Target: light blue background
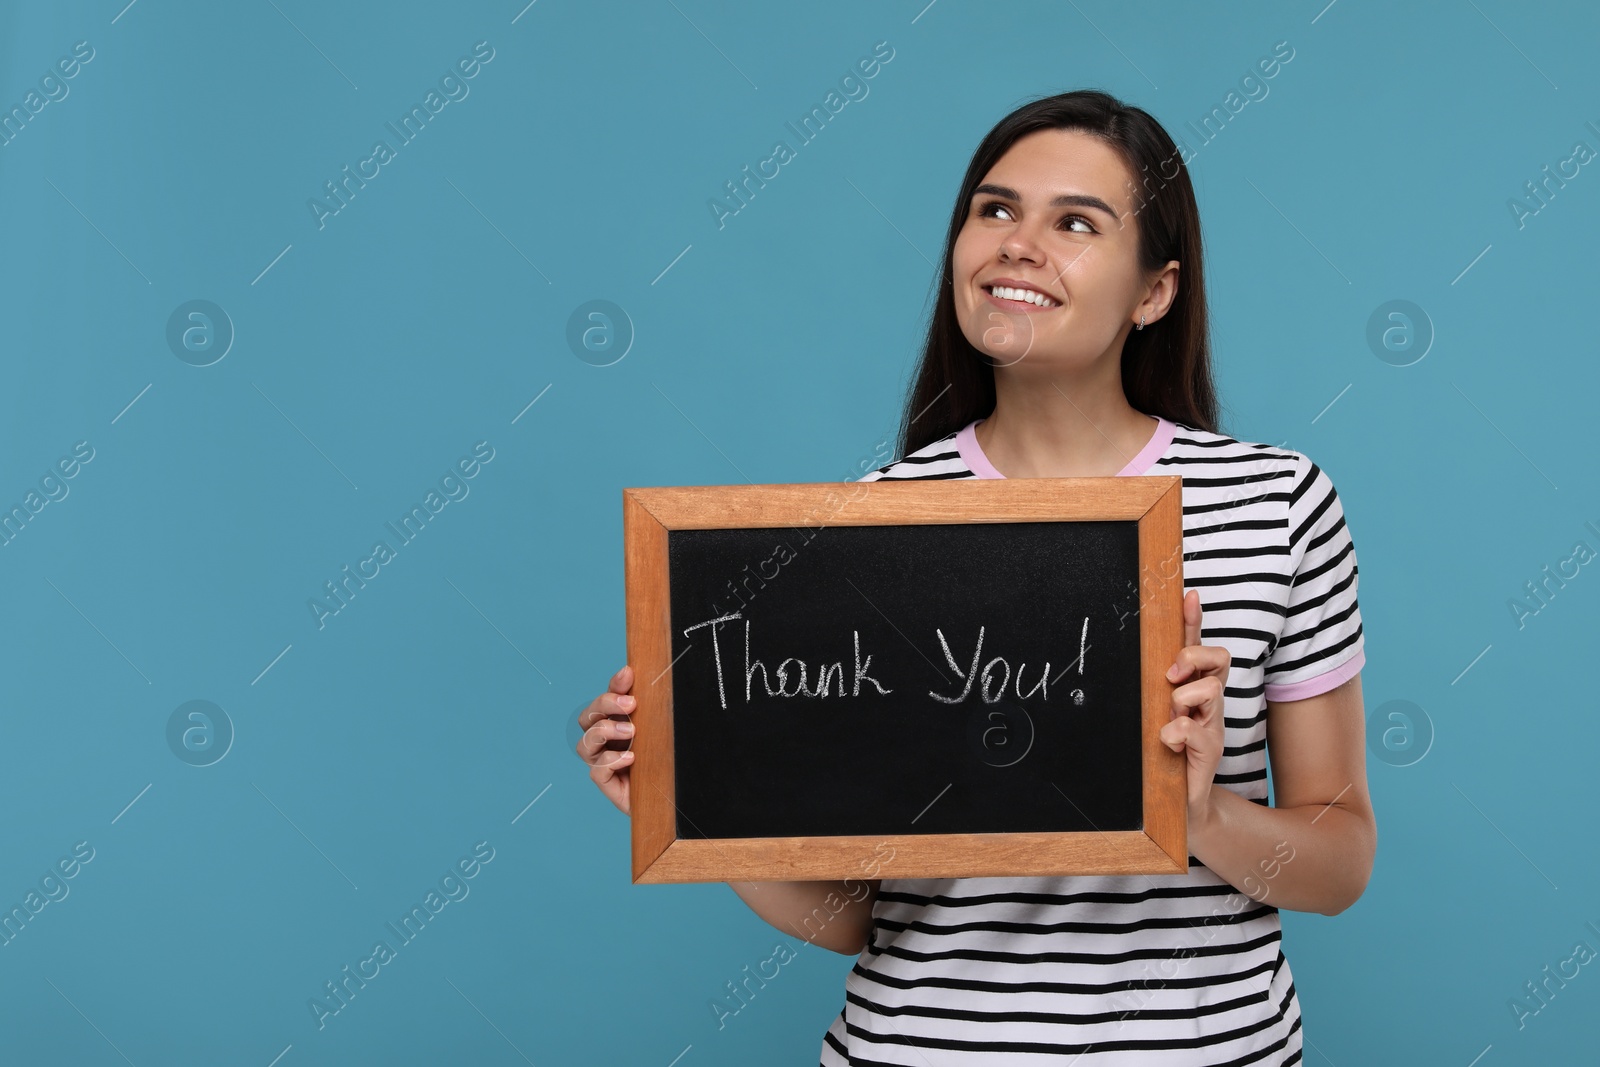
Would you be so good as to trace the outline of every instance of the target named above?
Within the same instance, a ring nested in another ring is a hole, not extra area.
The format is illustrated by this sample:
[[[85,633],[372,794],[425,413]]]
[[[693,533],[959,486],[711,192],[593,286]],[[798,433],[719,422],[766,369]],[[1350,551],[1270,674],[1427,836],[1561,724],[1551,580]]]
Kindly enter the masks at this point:
[[[1507,1002],[1600,924],[1593,794],[1597,574],[1588,566],[1520,629],[1506,603],[1600,524],[1594,469],[1596,177],[1588,166],[1520,229],[1506,203],[1581,140],[1600,149],[1595,14],[1580,4],[1236,4],[716,3],[349,4],[66,1],[0,11],[0,105],[9,110],[80,39],[96,56],[0,153],[4,418],[0,420],[0,503],[10,507],[79,439],[96,455],[0,554],[5,627],[0,903],[9,909],[80,839],[96,856],[0,955],[0,1060],[77,1063],[813,1064],[852,960],[809,947],[720,1029],[710,1002],[786,942],[721,885],[630,885],[627,826],[572,755],[572,717],[624,660],[620,490],[629,485],[840,480],[895,427],[952,198],[977,140],[1023,99],[1072,88],[1105,87],[1184,135],[1281,39],[1295,56],[1191,163],[1205,227],[1216,359],[1229,433],[1307,451],[1336,481],[1360,556],[1367,709],[1409,699],[1432,720],[1433,748],[1411,767],[1368,761],[1381,838],[1370,889],[1340,917],[1283,914],[1313,1064],[1538,1064],[1593,1059],[1600,970],[1589,965],[1520,1030]],[[481,840],[496,854],[418,939],[319,1031],[306,1003]],[[320,230],[306,204],[481,39],[496,51],[469,87]],[[482,439],[495,459],[322,630],[306,604]],[[882,40],[895,57],[793,162],[720,230],[706,204]],[[220,304],[238,333],[226,358],[198,369],[167,348],[168,316],[194,298]],[[238,733],[225,759],[196,769],[168,749],[167,719],[193,698],[220,704]],[[1394,298],[1420,304],[1437,334],[1425,359],[1395,367],[1367,347],[1368,316]],[[568,316],[594,298],[620,305],[637,334],[625,359],[597,368],[567,347]]]

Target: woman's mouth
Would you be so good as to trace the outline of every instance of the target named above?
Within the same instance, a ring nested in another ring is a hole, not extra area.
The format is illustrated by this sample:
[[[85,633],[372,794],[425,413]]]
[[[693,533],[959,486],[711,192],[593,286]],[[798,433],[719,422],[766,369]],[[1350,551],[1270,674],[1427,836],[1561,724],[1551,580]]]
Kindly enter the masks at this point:
[[[1052,310],[1061,306],[1056,300],[1038,291],[1024,287],[1018,287],[992,284],[981,286],[989,300],[997,306],[1006,310],[1033,312]]]

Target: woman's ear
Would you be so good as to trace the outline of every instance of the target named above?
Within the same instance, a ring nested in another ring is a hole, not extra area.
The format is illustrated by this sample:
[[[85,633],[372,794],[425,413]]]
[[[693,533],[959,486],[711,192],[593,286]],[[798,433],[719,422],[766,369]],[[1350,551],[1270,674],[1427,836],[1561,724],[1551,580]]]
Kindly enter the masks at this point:
[[[1147,317],[1146,326],[1162,319],[1169,310],[1177,295],[1179,281],[1180,263],[1176,260],[1170,260],[1158,273],[1152,282],[1143,312]]]

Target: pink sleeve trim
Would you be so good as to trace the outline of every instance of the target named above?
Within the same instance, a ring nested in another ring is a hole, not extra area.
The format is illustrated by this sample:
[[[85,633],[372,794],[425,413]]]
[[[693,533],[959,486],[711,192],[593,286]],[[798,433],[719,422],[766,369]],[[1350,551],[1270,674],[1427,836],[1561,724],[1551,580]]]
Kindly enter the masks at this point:
[[[1329,691],[1358,674],[1364,666],[1365,660],[1364,649],[1359,649],[1355,655],[1334,669],[1308,679],[1281,685],[1266,684],[1265,689],[1265,698],[1274,702],[1285,702],[1308,698]]]

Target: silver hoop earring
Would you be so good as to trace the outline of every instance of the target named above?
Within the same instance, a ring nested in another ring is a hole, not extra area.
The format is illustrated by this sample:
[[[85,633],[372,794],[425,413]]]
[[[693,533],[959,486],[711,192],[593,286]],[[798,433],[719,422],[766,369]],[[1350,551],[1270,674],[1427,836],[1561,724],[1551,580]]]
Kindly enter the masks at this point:
[[[1136,327],[1137,330],[1143,330],[1145,323],[1145,316],[1142,314],[1138,324]]]

